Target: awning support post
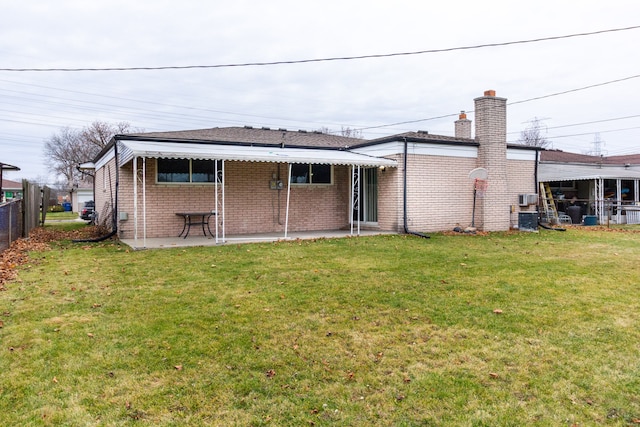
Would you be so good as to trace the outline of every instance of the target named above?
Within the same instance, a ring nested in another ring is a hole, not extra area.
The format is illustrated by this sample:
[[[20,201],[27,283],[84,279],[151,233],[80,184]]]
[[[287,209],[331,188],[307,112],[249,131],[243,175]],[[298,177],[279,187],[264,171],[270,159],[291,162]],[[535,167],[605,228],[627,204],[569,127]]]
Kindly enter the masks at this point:
[[[218,204],[218,187],[219,183],[218,176],[218,161],[214,159],[214,190],[215,192],[214,197],[215,215],[214,213],[215,219],[215,243],[218,244],[219,222],[218,213],[219,215]]]
[[[350,199],[350,216],[349,220],[350,226],[350,235],[353,235],[354,221],[353,219],[354,215],[354,192],[355,184],[354,186],[355,180],[355,165],[351,165]]]
[[[360,190],[361,184],[361,167],[359,166],[352,165],[351,170],[352,171],[351,178],[351,194],[350,203],[351,207],[350,212],[351,212],[350,219],[350,234],[353,235],[354,225],[354,215],[358,216],[357,217],[357,235],[360,235],[360,204],[361,194]]]
[[[226,223],[225,218],[225,194],[226,172],[226,164],[225,160],[222,160],[222,183],[221,181],[222,189],[222,239],[223,243],[226,242],[226,231],[225,227]],[[217,205],[216,208],[217,210]],[[217,222],[217,217],[216,220]]]
[[[146,215],[146,157],[143,157],[142,170],[142,175],[143,197],[143,247],[146,248],[146,234],[147,230]]]
[[[133,159],[133,187],[134,185],[133,192],[133,206],[134,228],[134,245],[137,250],[138,246],[138,195],[137,176],[137,172],[138,158],[136,155]],[[116,217],[115,221],[119,220]]]
[[[361,190],[362,184],[361,186],[362,180],[361,171],[361,167],[362,166],[358,165],[357,182],[357,207],[356,205],[357,213],[357,233],[358,237],[360,235],[361,215]]]
[[[617,187],[616,194],[616,223],[619,224],[621,223],[622,215],[621,216],[622,206],[622,180],[617,178],[616,183],[616,189]]]
[[[602,224],[606,223],[605,213],[604,190],[604,180],[601,178],[595,178],[594,182],[595,214],[598,218],[598,221]]]

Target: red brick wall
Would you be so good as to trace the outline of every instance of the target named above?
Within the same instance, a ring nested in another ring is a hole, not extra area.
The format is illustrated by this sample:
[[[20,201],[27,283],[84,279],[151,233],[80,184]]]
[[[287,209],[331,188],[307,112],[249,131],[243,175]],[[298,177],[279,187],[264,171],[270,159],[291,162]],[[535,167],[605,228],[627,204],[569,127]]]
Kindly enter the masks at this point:
[[[225,231],[227,235],[272,232],[284,232],[286,213],[288,164],[248,162],[225,162]],[[211,184],[156,184],[156,161],[148,158],[146,169],[146,203],[147,237],[177,236],[182,228],[182,218],[175,215],[176,212],[202,212],[215,210],[215,186]],[[324,230],[348,227],[350,174],[347,166],[334,166],[333,171],[333,185],[292,185],[288,231]],[[133,181],[133,164],[129,163],[120,169],[120,199],[119,211],[127,213],[129,219],[120,222],[120,234],[122,238],[130,238],[134,236]],[[138,233],[142,233],[142,182],[138,183]],[[283,190],[271,190],[269,184],[275,174],[284,182]],[[219,189],[218,221],[222,222],[222,188]],[[139,159],[139,175],[143,160]]]
[[[468,173],[476,166],[476,158],[408,155],[407,196],[408,200],[407,209],[407,224],[409,229],[413,231],[435,231],[450,230],[457,226],[466,227],[471,225],[471,218],[473,199],[473,184],[468,177]]]
[[[457,226],[464,228],[472,224],[473,198],[473,181],[468,178],[469,172],[477,167],[477,159],[473,157],[418,155],[409,154],[407,167],[408,171],[407,182],[407,216],[408,228],[412,231],[432,232],[450,230]],[[502,196],[504,200],[500,207],[495,207],[502,215],[500,230],[506,230],[517,224],[517,212],[524,210],[535,210],[536,206],[518,207],[518,194],[535,193],[535,162],[533,156],[531,160],[506,160],[506,154],[503,163],[505,164]],[[403,231],[403,162],[401,154],[393,157],[398,163],[398,168],[388,168],[379,174],[379,227],[383,230]],[[475,227],[482,229],[484,225],[483,209],[488,191],[476,200]],[[489,179],[489,191],[493,184]]]
[[[518,223],[518,212],[523,211],[535,211],[538,207],[535,205],[520,207],[518,204],[518,194],[530,194],[537,193],[535,179],[535,161],[521,160],[507,160],[508,190],[512,207],[510,220],[511,222],[511,227],[516,227]]]
[[[398,154],[393,156],[388,157],[397,161],[400,167],[393,168],[393,167],[386,168],[378,172],[378,225],[381,230],[396,231],[402,231],[403,227],[402,215],[403,187],[401,163],[402,155]]]
[[[95,211],[98,215],[97,222],[99,224],[103,224],[111,229],[112,220],[111,215],[114,207],[116,194],[115,193],[116,171],[115,159],[112,159],[106,163],[106,165],[96,170],[96,174],[94,179],[95,185],[95,192],[94,196],[95,206]]]
[[[409,230],[428,232],[450,230],[457,226],[466,227],[472,224],[473,184],[467,174],[477,166],[477,158],[436,155],[410,154],[408,160],[408,193],[407,217]],[[284,232],[287,194],[288,164],[248,162],[225,162],[226,176],[225,193],[226,203],[225,230],[227,235],[269,232]],[[289,224],[289,231],[324,230],[349,228],[350,206],[350,166],[335,166],[333,170],[333,185],[292,185]],[[156,161],[150,158],[147,162],[146,181],[147,237],[177,236],[182,228],[182,219],[174,214],[183,211],[215,211],[215,185],[173,185],[156,183]],[[401,153],[388,157],[398,160],[398,167],[378,171],[378,227],[383,230],[403,232],[403,161]],[[534,175],[535,162],[527,160],[504,160],[506,184],[504,190],[505,201],[500,207],[500,212],[506,211],[507,227],[517,224],[517,211],[522,210],[534,210],[535,206],[524,208],[517,207],[517,195],[523,193],[535,193]],[[119,211],[127,214],[128,219],[118,221],[121,238],[132,238],[134,233],[133,184],[133,168],[131,162],[120,169]],[[96,173],[96,204],[99,211],[110,205],[112,191],[110,186],[115,184],[115,161],[110,162]],[[143,225],[142,182],[138,183],[138,232],[140,237]],[[476,227],[483,228],[483,204],[488,200],[479,198],[476,208]],[[268,185],[275,175],[284,182],[283,190],[271,190]],[[219,186],[219,201],[218,212],[222,211],[222,190]],[[139,177],[142,172],[142,160],[139,158]],[[493,185],[490,179],[489,188]]]

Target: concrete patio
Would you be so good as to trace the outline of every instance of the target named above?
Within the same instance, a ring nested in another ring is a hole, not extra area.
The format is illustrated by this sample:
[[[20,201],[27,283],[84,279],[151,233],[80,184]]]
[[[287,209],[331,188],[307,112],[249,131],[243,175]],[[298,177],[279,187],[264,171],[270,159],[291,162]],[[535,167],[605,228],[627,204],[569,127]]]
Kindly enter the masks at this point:
[[[133,239],[121,239],[120,241],[125,244],[136,250],[147,249],[173,248],[203,246],[216,246],[234,244],[242,244],[264,242],[307,240],[326,238],[342,238],[351,237],[358,238],[357,234],[351,234],[349,230],[326,230],[322,231],[290,232],[285,240],[283,233],[271,233],[244,235],[226,235],[224,242],[220,237],[217,243],[214,237],[206,236],[196,234],[190,235],[186,238],[179,237],[153,238],[144,239],[140,236],[137,240]],[[369,236],[387,234],[396,234],[398,233],[376,230],[361,230],[359,236]]]

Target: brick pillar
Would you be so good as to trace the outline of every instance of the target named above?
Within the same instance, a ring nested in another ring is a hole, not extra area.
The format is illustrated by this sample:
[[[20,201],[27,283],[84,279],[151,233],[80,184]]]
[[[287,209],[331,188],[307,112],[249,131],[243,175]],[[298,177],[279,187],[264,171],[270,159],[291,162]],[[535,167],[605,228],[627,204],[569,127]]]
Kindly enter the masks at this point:
[[[485,91],[484,96],[475,99],[475,134],[476,140],[479,144],[478,153],[478,166],[488,170],[488,187],[481,202],[481,228],[485,231],[504,231],[510,229],[510,201],[507,183],[506,134],[506,98],[495,97],[495,90]]]
[[[455,121],[455,138],[463,138],[470,139],[472,138],[471,133],[471,120],[467,119],[466,113],[462,110],[459,116],[459,120]]]

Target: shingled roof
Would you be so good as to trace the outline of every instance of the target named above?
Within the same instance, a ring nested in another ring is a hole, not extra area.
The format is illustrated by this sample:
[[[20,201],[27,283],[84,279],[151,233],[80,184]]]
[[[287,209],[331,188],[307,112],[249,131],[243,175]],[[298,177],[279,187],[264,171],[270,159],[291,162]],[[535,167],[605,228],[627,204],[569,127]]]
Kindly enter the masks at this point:
[[[315,131],[311,132],[302,130],[294,131],[285,129],[257,128],[246,126],[244,127],[231,127],[178,131],[140,133],[117,136],[122,140],[132,136],[136,139],[146,139],[185,142],[228,143],[252,145],[269,145],[291,147],[333,148],[338,150],[363,143],[362,139],[333,135]]]
[[[6,179],[2,179],[2,189],[4,190],[17,189],[22,189],[22,183],[20,182],[13,181]]]
[[[599,156],[586,155],[582,154],[567,152],[559,150],[542,150],[540,156],[540,160],[544,162],[578,163],[583,163],[596,164],[602,162],[602,158]]]
[[[617,165],[640,165],[640,154],[617,156],[608,156],[610,157],[588,155],[568,152],[557,150],[543,150],[539,159],[543,162],[566,163],[602,164]]]
[[[472,144],[477,145],[477,142],[473,139],[463,138],[448,136],[431,134],[425,131],[412,132],[414,131],[388,136],[366,141],[360,140],[360,145],[365,144],[376,144],[386,142],[402,140],[405,138],[409,141],[414,142],[448,143]]]

